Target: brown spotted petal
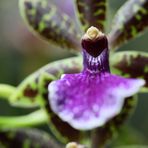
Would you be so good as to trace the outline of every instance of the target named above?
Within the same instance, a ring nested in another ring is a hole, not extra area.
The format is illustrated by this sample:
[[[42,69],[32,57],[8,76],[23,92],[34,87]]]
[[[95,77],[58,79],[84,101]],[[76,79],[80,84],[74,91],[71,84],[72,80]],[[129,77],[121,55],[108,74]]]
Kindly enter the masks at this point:
[[[79,51],[80,47],[79,43],[80,37],[79,32],[75,26],[75,22],[66,14],[65,13],[60,11],[50,0],[20,0],[20,8],[22,15],[25,20],[33,30],[39,34],[39,35],[47,40],[52,43],[64,48],[71,49],[78,51]]]
[[[141,78],[145,79],[146,82],[145,87],[148,88],[148,53],[140,52],[117,52],[111,56],[110,62],[113,73],[133,78]]]
[[[86,31],[90,26],[94,26],[103,31],[104,31],[104,24],[106,17],[106,0],[76,0],[76,3],[78,11],[78,16],[80,20],[84,31]]]
[[[81,66],[82,60],[81,61],[80,57],[73,57],[75,58],[70,58],[50,63],[43,67],[38,70],[34,73],[29,76],[23,81],[20,84],[10,97],[11,103],[12,104],[17,106],[26,107],[31,107],[38,106],[42,104],[44,104],[44,100],[48,101],[47,100],[48,92],[48,88],[47,88],[50,82],[54,80],[59,78],[63,73],[73,73],[80,72],[81,68],[82,70],[82,64]]]
[[[138,36],[143,31],[148,27],[148,0],[128,0],[119,10],[115,16],[113,20],[112,29],[109,35],[110,45],[112,48],[116,48],[123,44],[124,43],[129,41],[129,40],[134,38]]]
[[[14,130],[9,130],[1,131],[0,134],[0,146],[1,148],[5,147],[9,148],[13,146],[13,147],[18,148],[28,147],[29,148],[38,148],[36,147],[43,148],[59,148],[62,146],[57,145],[53,139],[46,133],[42,131],[33,129],[18,129],[16,130],[12,129]]]

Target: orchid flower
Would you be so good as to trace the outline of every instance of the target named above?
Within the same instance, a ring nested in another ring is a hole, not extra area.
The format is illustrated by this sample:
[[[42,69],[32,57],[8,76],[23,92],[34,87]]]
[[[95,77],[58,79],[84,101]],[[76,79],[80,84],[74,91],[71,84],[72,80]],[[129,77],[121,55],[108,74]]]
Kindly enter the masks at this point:
[[[110,74],[109,61],[108,44],[108,40],[106,36],[95,27],[90,27],[82,38],[82,42],[81,42],[83,50],[83,70],[81,73],[73,74],[66,74],[62,75],[60,80],[54,81],[50,83],[48,88],[49,90],[49,99],[52,110],[64,121],[68,122],[71,126],[77,129],[82,130],[90,130],[97,127],[102,126],[111,119],[120,113],[122,109],[124,102],[126,98],[131,96],[138,92],[140,88],[145,84],[144,80],[140,79],[128,79],[118,76]]]
[[[63,49],[67,49],[78,55],[75,57],[54,62],[47,65],[37,71],[27,78],[17,87],[15,87],[3,84],[0,85],[0,93],[1,97],[6,98],[12,106],[27,107],[40,107],[41,109],[27,115],[18,117],[0,117],[0,129],[12,128],[37,125],[39,124],[48,123],[52,136],[62,143],[66,144],[72,141],[80,143],[90,143],[91,137],[93,148],[104,146],[123,122],[126,118],[131,108],[135,105],[133,95],[139,91],[143,92],[147,92],[148,84],[148,74],[147,69],[148,61],[148,57],[147,53],[137,52],[136,51],[132,52],[127,51],[123,52],[114,52],[118,49],[120,49],[121,45],[138,36],[147,29],[148,23],[147,15],[148,1],[146,0],[128,0],[117,12],[113,20],[109,33],[107,33],[105,23],[107,19],[106,15],[107,5],[107,0],[75,0],[77,20],[75,20],[67,13],[63,12],[51,0],[20,0],[19,6],[21,11],[22,16],[32,31],[39,35],[47,41]],[[76,143],[72,143],[72,145],[80,145]]]

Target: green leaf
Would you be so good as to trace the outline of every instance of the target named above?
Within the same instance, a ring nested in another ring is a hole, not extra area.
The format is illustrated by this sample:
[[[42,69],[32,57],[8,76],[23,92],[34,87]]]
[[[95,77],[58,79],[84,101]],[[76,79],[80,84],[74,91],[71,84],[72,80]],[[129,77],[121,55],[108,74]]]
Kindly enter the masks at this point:
[[[24,129],[15,129],[0,131],[0,146],[3,148],[13,148],[11,147],[20,148],[52,148],[58,148],[62,147],[60,146],[56,143],[55,142],[48,134],[43,131],[35,129],[31,129],[28,128]]]
[[[66,14],[65,13],[60,11],[50,0],[20,0],[20,9],[22,16],[30,27],[42,37],[52,43],[63,48],[72,49],[76,51],[78,51],[81,49],[80,46],[80,31],[77,30],[75,22]]]
[[[144,31],[148,26],[148,0],[128,0],[119,10],[115,16],[113,20],[112,29],[109,35],[110,46],[113,48],[116,48],[120,46],[124,43],[129,41],[129,40],[134,38],[136,37]]]
[[[131,52],[125,51],[127,52],[118,52],[110,56],[112,57],[110,59],[112,71],[113,73],[121,75],[126,77],[137,78],[143,78],[146,82],[146,83],[143,90],[148,91],[148,53],[140,52]]]
[[[79,18],[82,25],[83,30],[86,31],[90,26],[94,26],[101,30],[102,31],[104,31],[105,28],[104,28],[106,16],[106,7],[107,3],[106,0],[76,0],[77,9],[78,11],[77,13]]]

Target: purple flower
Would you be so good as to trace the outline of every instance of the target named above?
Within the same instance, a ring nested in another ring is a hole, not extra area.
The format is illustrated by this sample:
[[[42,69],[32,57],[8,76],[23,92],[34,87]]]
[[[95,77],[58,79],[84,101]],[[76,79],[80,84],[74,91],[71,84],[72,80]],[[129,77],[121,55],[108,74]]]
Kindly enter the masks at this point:
[[[50,83],[49,88],[49,101],[52,109],[62,120],[67,122],[73,127],[77,129],[84,130],[89,130],[103,125],[107,122],[112,118],[119,114],[122,109],[124,102],[126,98],[131,96],[136,93],[137,93],[141,86],[143,86],[145,82],[141,79],[129,79],[114,75],[110,73],[109,64],[108,41],[106,36],[95,27],[90,27],[87,32],[82,38],[83,56],[83,62],[84,68],[82,72],[77,74],[66,74],[62,75],[61,79]]]

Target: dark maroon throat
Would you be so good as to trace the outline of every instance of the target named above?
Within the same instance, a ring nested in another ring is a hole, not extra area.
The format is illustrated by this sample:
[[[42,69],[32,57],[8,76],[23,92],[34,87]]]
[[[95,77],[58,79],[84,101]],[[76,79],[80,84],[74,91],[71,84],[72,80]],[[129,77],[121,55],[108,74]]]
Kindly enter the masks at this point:
[[[102,52],[104,49],[108,48],[108,44],[107,37],[103,35],[103,36],[100,37],[94,40],[86,39],[82,39],[82,46],[85,51],[86,49],[86,52],[90,54],[90,55],[94,57],[98,57]]]

